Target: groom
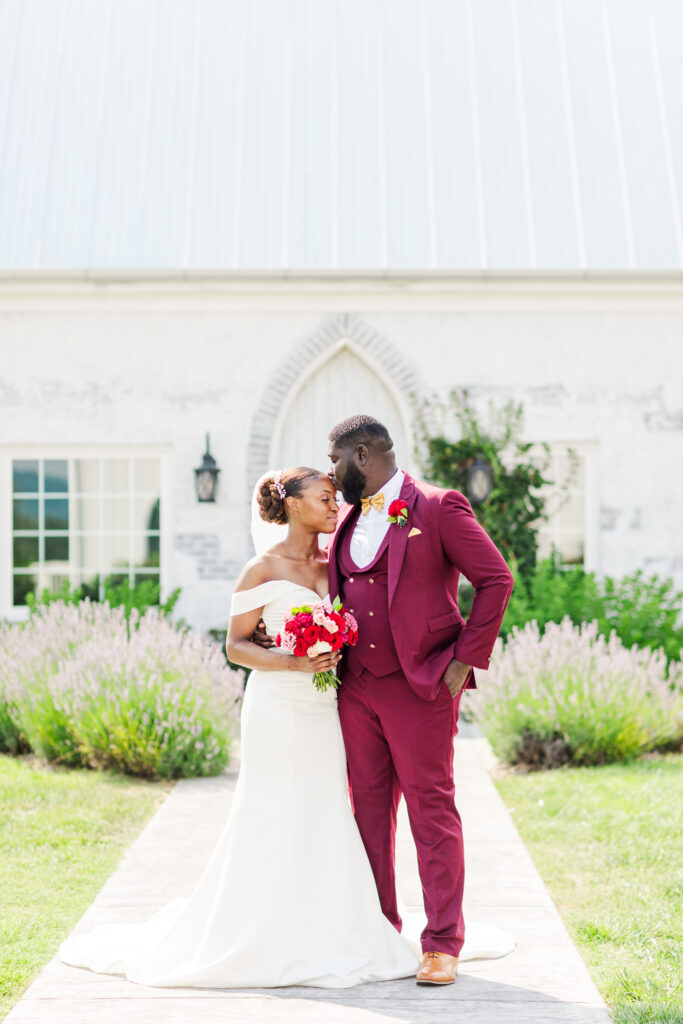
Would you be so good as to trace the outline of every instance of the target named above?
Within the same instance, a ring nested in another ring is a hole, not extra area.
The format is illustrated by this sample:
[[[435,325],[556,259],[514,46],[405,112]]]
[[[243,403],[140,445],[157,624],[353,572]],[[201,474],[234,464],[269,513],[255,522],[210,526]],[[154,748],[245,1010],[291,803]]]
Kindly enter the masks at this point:
[[[342,665],[338,702],[355,817],[371,864],[385,916],[400,930],[396,896],[394,856],[397,807],[403,792],[417,852],[428,925],[422,934],[423,961],[417,975],[418,984],[454,983],[464,936],[463,914],[464,856],[461,820],[454,803],[453,746],[462,691],[476,686],[472,665],[485,670],[513,587],[513,577],[500,553],[474,516],[468,500],[457,490],[444,490],[416,480],[396,466],[393,443],[385,426],[370,416],[358,415],[339,423],[329,434],[330,477],[346,500],[329,547],[330,594],[338,594],[359,622],[359,643],[346,651]],[[475,588],[474,606],[465,625],[457,605],[458,578],[461,571]]]

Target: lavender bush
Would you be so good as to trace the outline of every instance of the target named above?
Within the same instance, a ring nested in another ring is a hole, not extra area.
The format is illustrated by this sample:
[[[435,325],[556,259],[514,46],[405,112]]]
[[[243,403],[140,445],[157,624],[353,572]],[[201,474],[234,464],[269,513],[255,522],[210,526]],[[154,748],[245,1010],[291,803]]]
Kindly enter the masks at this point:
[[[649,750],[680,745],[683,740],[683,673],[680,662],[670,664],[667,678],[667,657],[661,649],[626,648],[614,632],[608,637],[599,634],[597,621],[574,626],[567,615],[560,623],[546,623],[543,636],[535,619],[520,629],[514,628],[506,643],[499,639],[487,676],[468,696],[470,714],[478,721],[498,758],[511,764],[522,763],[538,767],[552,767],[565,763],[592,765],[627,759]]]
[[[237,728],[243,690],[243,674],[229,668],[218,645],[194,632],[175,627],[153,606],[141,616],[134,608],[127,619],[125,608],[86,600],[77,605],[57,601],[36,610],[27,623],[0,627],[0,748],[13,753],[27,748],[61,764],[111,768],[143,777],[181,777],[219,774],[229,761],[231,740]]]

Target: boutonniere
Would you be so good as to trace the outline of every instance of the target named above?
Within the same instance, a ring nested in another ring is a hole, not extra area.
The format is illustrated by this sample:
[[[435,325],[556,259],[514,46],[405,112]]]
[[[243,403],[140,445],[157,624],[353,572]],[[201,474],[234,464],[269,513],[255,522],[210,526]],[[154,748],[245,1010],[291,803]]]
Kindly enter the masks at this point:
[[[408,511],[407,502],[402,499],[396,499],[389,505],[387,522],[394,524],[400,527],[405,526],[408,520]]]

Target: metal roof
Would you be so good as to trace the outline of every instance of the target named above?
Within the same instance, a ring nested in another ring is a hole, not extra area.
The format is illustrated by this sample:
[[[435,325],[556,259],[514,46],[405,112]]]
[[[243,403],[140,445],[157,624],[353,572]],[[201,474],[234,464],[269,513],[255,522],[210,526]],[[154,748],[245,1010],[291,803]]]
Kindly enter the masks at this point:
[[[683,4],[674,0],[0,0],[0,269],[90,268],[283,270],[672,269],[683,268]]]

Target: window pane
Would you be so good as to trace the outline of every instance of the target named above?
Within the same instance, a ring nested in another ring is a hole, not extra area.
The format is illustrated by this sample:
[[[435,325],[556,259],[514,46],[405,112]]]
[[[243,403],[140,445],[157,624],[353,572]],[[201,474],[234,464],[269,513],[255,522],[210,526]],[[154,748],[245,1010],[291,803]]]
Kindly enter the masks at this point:
[[[51,492],[68,493],[68,465],[67,460],[50,460],[46,459],[44,462],[44,491]]]
[[[105,580],[107,586],[114,587],[120,587],[122,584],[130,582],[129,571],[122,568],[106,575]]]
[[[157,530],[160,528],[159,524],[160,520],[159,513],[159,497],[137,497],[133,499],[133,529],[142,531]]]
[[[71,586],[82,588],[84,598],[89,596],[91,600],[100,600],[104,595],[100,593],[100,576],[96,573],[91,571],[84,573],[75,573],[72,577],[73,582]]]
[[[70,498],[71,504],[71,523],[72,529],[79,530],[100,530],[100,498],[96,497],[89,497],[73,496]]]
[[[158,589],[159,583],[159,573],[136,573],[134,577],[134,585],[137,585],[145,581],[153,581]]]
[[[572,494],[557,514],[557,523],[560,528],[570,528],[575,531],[580,533],[584,525],[584,498],[583,494]]]
[[[69,540],[68,536],[59,536],[55,537],[45,537],[45,562],[57,561],[61,562],[69,560]]]
[[[28,568],[38,562],[39,556],[39,541],[38,537],[15,537],[13,543],[13,564],[15,568]]]
[[[160,490],[160,477],[161,467],[159,458],[135,458],[133,461],[133,490],[136,492],[151,492],[158,494]]]
[[[159,567],[159,537],[152,535],[139,535],[133,537],[133,547],[134,565],[137,567]]]
[[[584,556],[584,547],[583,536],[578,533],[567,533],[560,536],[558,544],[561,554],[562,562],[572,564],[579,564],[583,562]]]
[[[39,522],[38,499],[14,499],[13,503],[14,507],[13,524],[14,530],[37,530]]]
[[[558,458],[558,470],[557,468],[558,483],[561,483],[568,479],[572,470],[572,462],[566,453],[566,449],[563,448]],[[585,486],[585,459],[580,452],[577,451],[577,461],[576,474],[571,485],[573,490],[583,490]],[[566,448],[571,448],[571,445],[567,445]]]
[[[114,581],[133,580],[133,574],[158,583],[160,563],[160,497],[161,460],[157,457],[96,458],[12,459],[13,493],[32,496],[13,498],[13,591],[18,602],[25,605],[25,596],[31,590],[56,589],[66,580],[100,596],[105,575]],[[111,497],[101,498],[104,489]]]
[[[105,535],[103,539],[104,543],[104,551],[103,568],[107,572],[115,568],[125,567],[128,565],[130,557],[129,552],[129,536]]]
[[[74,486],[75,492],[96,493],[100,492],[100,459],[76,459],[74,462]]]
[[[129,498],[108,498],[104,498],[103,507],[103,516],[104,520],[103,525],[105,530],[128,530],[130,526],[130,519]]]
[[[38,460],[13,460],[13,492],[30,492],[34,493],[38,492]]]
[[[550,557],[554,534],[551,530],[545,530],[539,529],[538,534],[538,539],[537,558],[542,559]]]
[[[69,499],[61,499],[45,498],[45,529],[68,529],[69,523],[69,518],[68,514],[69,506]]]
[[[41,571],[38,581],[38,590],[41,594],[44,589],[53,590],[60,590],[65,582],[69,582],[69,572],[64,569],[55,569],[51,563],[49,566],[44,566]]]
[[[105,492],[111,492],[128,493],[130,489],[130,461],[127,457],[123,459],[106,459],[103,461],[104,475],[104,488]]]
[[[71,559],[75,569],[87,569],[92,572],[98,569],[100,565],[100,539],[99,534],[92,534],[86,535],[78,534],[72,534],[71,549]]]
[[[36,587],[36,577],[32,575],[24,575],[14,574],[13,579],[13,605],[26,605],[25,597],[28,592],[35,591]]]

